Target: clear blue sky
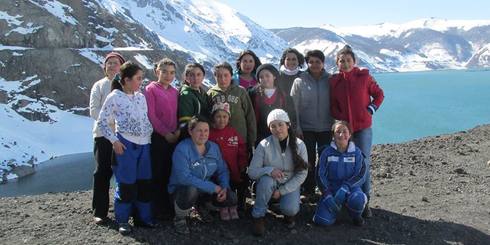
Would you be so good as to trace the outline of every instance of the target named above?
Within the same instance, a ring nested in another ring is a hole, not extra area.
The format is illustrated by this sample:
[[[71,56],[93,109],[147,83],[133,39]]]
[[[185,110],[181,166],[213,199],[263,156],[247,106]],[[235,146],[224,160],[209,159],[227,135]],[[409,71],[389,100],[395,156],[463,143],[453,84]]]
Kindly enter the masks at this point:
[[[402,23],[417,19],[433,17],[441,19],[473,20],[490,19],[490,0],[472,0],[468,1],[456,0],[381,0],[361,1],[349,0],[351,1],[311,0],[218,0],[237,10],[239,12],[247,16],[259,24],[267,28],[290,27],[298,26],[307,27],[311,27],[320,26],[324,24],[331,24],[338,27],[359,25],[376,24],[384,22],[397,23]]]

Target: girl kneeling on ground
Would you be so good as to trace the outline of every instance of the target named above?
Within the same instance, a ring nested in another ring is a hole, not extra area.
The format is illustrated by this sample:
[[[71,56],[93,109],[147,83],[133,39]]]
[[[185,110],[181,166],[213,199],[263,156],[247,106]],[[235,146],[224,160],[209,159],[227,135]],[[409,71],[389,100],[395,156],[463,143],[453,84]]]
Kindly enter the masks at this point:
[[[350,140],[352,134],[348,123],[344,121],[336,121],[332,127],[333,135],[333,139],[330,145],[321,154],[316,173],[317,182],[318,186],[322,193],[322,197],[318,203],[313,219],[316,224],[323,225],[330,225],[334,223],[339,212],[344,205],[348,208],[349,215],[353,218],[354,225],[362,226],[364,221],[361,215],[367,202],[367,197],[361,188],[365,181],[367,173],[367,167],[361,150]]]
[[[305,181],[307,174],[307,154],[306,147],[302,140],[296,137],[290,124],[290,120],[287,113],[281,109],[276,109],[271,111],[267,118],[267,124],[271,131],[272,135],[266,138],[259,143],[256,149],[249,168],[248,173],[250,178],[256,181],[256,198],[252,213],[254,220],[254,234],[259,236],[265,234],[265,228],[264,217],[267,211],[270,198],[279,199],[281,211],[289,228],[295,227],[294,216],[300,211],[300,186]]]
[[[150,147],[152,127],[148,117],[146,99],[139,89],[143,79],[143,70],[137,65],[126,61],[120,68],[120,77],[116,76],[112,82],[112,92],[107,96],[99,116],[98,124],[104,137],[112,143],[115,156],[115,161],[112,166],[116,182],[116,186],[114,206],[115,217],[121,234],[128,234],[131,230],[128,221],[133,209],[136,208],[140,226],[154,227],[151,212],[150,202],[151,196],[151,181],[152,177],[150,155]],[[115,134],[112,130],[110,123],[115,121]]]
[[[235,206],[237,201],[235,193],[230,190],[229,179],[229,172],[223,159],[217,144],[208,140],[209,132],[209,125],[207,121],[201,118],[193,117],[188,124],[188,132],[190,136],[179,143],[176,148],[173,155],[173,160],[172,171],[168,188],[169,192],[173,195],[174,201],[175,217],[174,224],[177,232],[188,235],[189,231],[186,220],[190,210],[199,200],[201,202],[212,201],[214,206],[223,207],[228,207]]]

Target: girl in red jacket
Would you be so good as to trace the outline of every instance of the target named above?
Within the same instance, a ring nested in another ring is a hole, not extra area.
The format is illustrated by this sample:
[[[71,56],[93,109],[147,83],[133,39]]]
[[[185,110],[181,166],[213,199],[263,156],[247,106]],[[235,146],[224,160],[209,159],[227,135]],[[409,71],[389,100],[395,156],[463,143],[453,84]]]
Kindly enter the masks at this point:
[[[223,158],[226,163],[230,173],[230,183],[232,190],[237,192],[238,196],[238,205],[243,209],[245,206],[246,191],[248,187],[248,179],[245,174],[248,163],[248,159],[247,148],[244,140],[234,128],[228,125],[230,117],[230,107],[228,103],[216,103],[212,109],[213,126],[209,135],[209,139],[219,145]],[[222,220],[238,219],[239,217],[237,210],[237,206],[220,208],[220,216]]]
[[[356,66],[356,62],[355,55],[350,46],[347,45],[337,53],[336,62],[338,67],[339,73],[335,74],[329,79],[330,87],[330,111],[333,118],[346,121],[351,125],[351,131],[354,132],[352,138],[356,146],[359,147],[364,155],[368,170],[365,183],[362,187],[363,192],[367,195],[369,205],[370,189],[370,177],[369,170],[371,158],[372,134],[372,116],[380,106],[384,98],[384,94],[382,89],[378,85],[367,69],[361,69]],[[367,204],[362,215],[368,217],[372,216],[371,211]]]

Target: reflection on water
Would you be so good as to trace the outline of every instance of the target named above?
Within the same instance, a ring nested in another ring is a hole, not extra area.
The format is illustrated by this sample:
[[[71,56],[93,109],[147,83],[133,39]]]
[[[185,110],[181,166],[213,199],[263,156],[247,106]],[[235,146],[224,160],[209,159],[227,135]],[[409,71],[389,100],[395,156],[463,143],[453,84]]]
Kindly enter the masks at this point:
[[[0,184],[0,197],[28,195],[41,194],[51,192],[66,192],[82,190],[88,190],[92,188],[92,175],[94,168],[94,161],[92,153],[81,153],[77,154],[74,154],[62,156],[42,163],[36,166],[36,173],[15,180],[11,180],[5,184]]]

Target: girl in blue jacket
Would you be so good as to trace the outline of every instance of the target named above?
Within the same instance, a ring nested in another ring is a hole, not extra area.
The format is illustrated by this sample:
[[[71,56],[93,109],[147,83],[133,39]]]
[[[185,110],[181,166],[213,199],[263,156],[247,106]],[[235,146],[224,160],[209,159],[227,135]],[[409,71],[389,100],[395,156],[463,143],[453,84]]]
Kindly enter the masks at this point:
[[[319,188],[322,193],[322,197],[317,205],[313,220],[316,224],[323,225],[330,225],[334,223],[338,213],[344,205],[347,207],[349,214],[353,219],[354,224],[358,226],[362,226],[364,221],[361,215],[367,202],[367,198],[361,187],[365,181],[367,171],[367,167],[362,153],[358,147],[350,140],[352,134],[348,123],[344,121],[336,121],[332,127],[333,139],[330,145],[322,153],[317,167],[316,176],[317,183]]]

